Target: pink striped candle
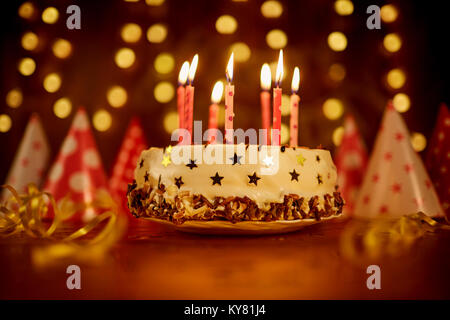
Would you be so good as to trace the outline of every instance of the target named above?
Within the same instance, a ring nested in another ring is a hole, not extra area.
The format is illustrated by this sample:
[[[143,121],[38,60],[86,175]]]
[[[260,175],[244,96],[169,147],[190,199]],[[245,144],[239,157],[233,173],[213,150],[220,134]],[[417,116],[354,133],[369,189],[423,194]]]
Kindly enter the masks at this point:
[[[225,88],[225,139],[227,144],[233,144],[233,131],[234,129],[233,122],[235,114],[234,113],[234,85],[232,85],[233,75],[233,68],[234,54],[232,53],[229,60],[226,71],[227,80],[227,84]]]
[[[298,136],[299,106],[300,98],[297,94],[299,88],[300,76],[299,68],[295,67],[291,85],[292,93],[290,99],[290,144],[291,147],[298,147]]]
[[[283,52],[284,51],[280,50],[279,57],[276,74],[276,88],[273,89],[273,130],[272,145],[281,145],[281,111],[282,95],[281,82],[283,75]]]

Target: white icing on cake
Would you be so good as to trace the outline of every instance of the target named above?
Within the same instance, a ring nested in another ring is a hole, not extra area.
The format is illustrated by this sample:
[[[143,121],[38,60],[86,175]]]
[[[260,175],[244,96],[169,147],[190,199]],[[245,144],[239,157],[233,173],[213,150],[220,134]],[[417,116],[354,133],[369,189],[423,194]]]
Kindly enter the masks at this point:
[[[142,152],[135,170],[135,177],[138,188],[143,188],[146,174],[148,182],[153,189],[159,182],[165,185],[169,202],[180,192],[187,191],[191,193],[205,196],[209,201],[213,202],[215,197],[247,197],[255,201],[259,208],[264,208],[270,202],[283,202],[284,195],[293,194],[308,198],[328,194],[332,195],[335,190],[337,174],[329,151],[321,149],[296,148],[272,146],[263,146],[268,149],[257,153],[258,146],[254,145],[247,146],[242,145],[193,145],[174,147],[170,153],[160,148],[151,148]],[[206,156],[211,154],[211,148],[223,152],[222,163],[228,160],[229,164],[207,164],[205,160]],[[177,155],[180,150],[184,155],[189,154],[189,159],[197,160],[196,166],[191,169],[184,163],[174,164],[178,161]],[[213,183],[213,178],[217,173],[221,178],[221,185]],[[250,177],[255,173],[258,178],[257,185],[250,183]],[[233,165],[234,151],[240,158],[241,164],[237,163]],[[263,174],[271,167],[278,168],[274,174]],[[172,161],[167,166],[163,165],[163,156]],[[181,178],[183,183],[178,189],[175,178]],[[293,170],[298,174],[298,182],[292,177]],[[272,164],[268,166],[267,156],[272,156]],[[255,163],[248,163],[253,150],[253,159]],[[318,174],[323,182],[319,184]],[[259,155],[255,160],[254,154]]]

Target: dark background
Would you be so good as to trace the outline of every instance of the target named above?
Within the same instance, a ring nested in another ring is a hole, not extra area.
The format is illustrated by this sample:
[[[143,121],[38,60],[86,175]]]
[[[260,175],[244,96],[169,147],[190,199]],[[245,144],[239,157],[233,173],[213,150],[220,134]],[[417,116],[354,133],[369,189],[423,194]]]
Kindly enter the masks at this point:
[[[215,81],[225,76],[224,72],[231,43],[243,41],[253,50],[249,61],[235,65],[236,107],[235,127],[256,128],[260,127],[259,78],[261,64],[277,60],[278,51],[268,48],[264,37],[270,29],[279,28],[287,33],[289,43],[285,49],[285,65],[290,67],[282,88],[289,93],[293,65],[301,67],[300,144],[311,148],[320,144],[333,150],[332,132],[344,119],[330,120],[322,114],[322,104],[329,97],[337,97],[344,102],[345,112],[354,114],[369,150],[373,143],[386,102],[398,91],[406,92],[411,98],[411,109],[403,114],[410,131],[422,132],[429,139],[436,119],[439,103],[448,101],[448,53],[446,46],[449,38],[446,11],[442,3],[417,1],[353,1],[355,8],[351,16],[337,16],[332,0],[315,0],[281,1],[285,10],[279,19],[267,19],[261,15],[260,6],[263,1],[234,2],[227,0],[166,1],[161,7],[148,7],[143,0],[135,4],[118,0],[74,1],[47,1],[33,1],[41,13],[47,6],[54,6],[61,12],[57,24],[47,25],[39,18],[31,22],[18,17],[17,10],[23,1],[9,1],[2,3],[0,40],[0,113],[8,113],[13,123],[9,132],[0,134],[0,181],[4,181],[31,113],[36,111],[41,118],[55,157],[66,134],[78,106],[85,106],[90,117],[100,108],[106,108],[113,116],[112,127],[106,132],[93,131],[106,168],[110,171],[131,115],[141,116],[149,144],[153,146],[164,146],[170,144],[170,137],[163,127],[163,119],[166,112],[176,110],[176,98],[167,104],[160,104],[154,99],[153,88],[160,80],[167,80],[175,85],[179,69],[183,61],[198,53],[200,57],[195,83],[195,106],[194,119],[207,122],[209,101],[212,87]],[[381,30],[368,30],[366,26],[366,8],[371,4],[381,5],[392,2],[399,10],[399,18],[392,24],[382,24]],[[157,54],[164,51],[172,53],[177,61],[172,74],[161,76],[154,71],[153,62]],[[127,89],[128,101],[124,107],[117,109],[110,107],[106,99],[106,89],[117,83]],[[142,26],[143,36],[137,44],[125,44],[120,37],[120,29],[126,22],[134,22]],[[128,70],[119,69],[114,62],[114,54],[121,47],[130,47],[136,52],[136,63]],[[408,80],[401,90],[390,90],[385,83],[386,72],[395,67],[404,68]],[[220,35],[215,28],[215,20],[224,13],[234,16],[239,24],[238,31],[231,35]],[[145,34],[149,26],[157,22],[165,23],[168,27],[168,38],[162,44],[152,44],[147,41]],[[51,43],[57,36],[69,40],[73,46],[72,56],[64,60],[55,59],[51,51]],[[40,51],[31,53],[23,49],[20,43],[21,35],[28,30],[38,33],[45,46]],[[81,7],[81,30],[68,30],[65,25],[66,19],[65,9],[73,3]],[[327,35],[333,31],[343,31],[348,39],[347,49],[342,52],[332,52],[327,45]],[[400,52],[389,55],[384,52],[382,46],[383,37],[390,32],[397,32],[404,42]],[[71,115],[65,119],[59,119],[53,113],[53,102],[63,96],[69,96],[74,106]],[[58,71],[63,79],[60,91],[48,94],[41,85],[45,74]],[[24,56],[31,56],[38,63],[35,73],[29,77],[21,76],[17,70],[17,62]],[[15,87],[21,87],[24,97],[22,105],[16,109],[9,108],[4,99],[8,91]],[[328,67],[335,62],[343,63],[347,71],[345,79],[338,83],[328,80]]]

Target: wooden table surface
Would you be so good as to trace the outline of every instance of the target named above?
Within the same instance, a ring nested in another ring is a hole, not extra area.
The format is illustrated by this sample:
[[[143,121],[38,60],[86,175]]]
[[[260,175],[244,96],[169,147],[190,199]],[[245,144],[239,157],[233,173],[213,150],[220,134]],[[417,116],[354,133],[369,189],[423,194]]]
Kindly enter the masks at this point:
[[[344,257],[339,247],[339,239],[348,222],[338,221],[311,226],[292,234],[247,237],[205,236],[186,234],[152,223],[145,223],[129,226],[127,233],[100,264],[80,263],[76,261],[68,261],[43,268],[34,267],[30,257],[31,250],[41,241],[24,236],[0,239],[0,299],[19,299],[188,299],[408,299],[412,298],[431,299],[450,299],[450,232],[443,232],[427,235],[416,242],[411,250],[399,257],[385,257],[373,262],[381,267],[381,290],[369,290],[366,285],[368,263],[357,263]],[[66,266],[77,263],[81,269],[81,290],[68,290],[66,286]]]

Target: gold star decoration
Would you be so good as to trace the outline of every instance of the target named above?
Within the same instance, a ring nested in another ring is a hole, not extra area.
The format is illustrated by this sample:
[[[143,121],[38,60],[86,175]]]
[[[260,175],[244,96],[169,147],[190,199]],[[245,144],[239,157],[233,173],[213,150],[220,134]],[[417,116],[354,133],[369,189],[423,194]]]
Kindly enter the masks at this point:
[[[161,163],[166,167],[171,163],[170,156],[163,155],[163,159]]]
[[[172,150],[172,146],[170,145],[165,149],[165,153],[168,154],[170,154]]]
[[[302,166],[305,164],[303,163],[307,160],[302,156],[304,155],[300,154],[297,156],[297,162]]]

